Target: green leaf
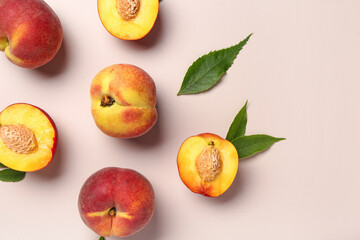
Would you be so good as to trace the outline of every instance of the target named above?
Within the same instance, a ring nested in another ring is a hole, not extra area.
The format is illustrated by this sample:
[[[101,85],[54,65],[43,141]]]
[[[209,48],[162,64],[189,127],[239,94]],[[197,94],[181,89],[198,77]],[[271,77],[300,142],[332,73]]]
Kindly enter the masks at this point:
[[[220,79],[223,74],[230,68],[237,56],[240,51],[250,38],[252,34],[249,35],[249,36],[239,43],[231,47],[211,52],[197,59],[189,68],[184,78],[180,89],[177,95],[192,94],[202,92],[207,90],[213,87]]]
[[[0,164],[0,168],[8,168],[6,166],[1,163]]]
[[[257,153],[265,150],[271,146],[273,144],[277,142],[286,139],[284,138],[278,138],[267,135],[261,134],[257,134],[259,135],[241,136],[236,138],[231,141],[237,150],[240,159],[241,158],[245,158],[253,155]]]
[[[246,109],[248,101],[247,100],[245,104],[242,108],[238,113],[234,119],[228,131],[226,138],[228,141],[232,141],[234,139],[238,137],[244,136],[245,134],[247,122],[247,114]]]
[[[101,240],[105,240],[105,237],[102,236],[98,239]]]
[[[26,174],[25,172],[22,172],[11,169],[0,170],[0,181],[9,182],[17,182],[23,180]]]

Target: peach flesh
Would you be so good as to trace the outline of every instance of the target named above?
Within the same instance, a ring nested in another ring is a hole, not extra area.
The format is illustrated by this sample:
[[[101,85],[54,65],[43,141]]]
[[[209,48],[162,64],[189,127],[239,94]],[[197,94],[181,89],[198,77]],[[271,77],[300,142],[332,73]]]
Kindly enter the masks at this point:
[[[54,122],[46,112],[38,107],[24,103],[16,103],[5,108],[0,114],[0,163],[1,163],[8,167],[19,171],[30,172],[39,170],[47,166],[53,159],[57,147],[58,135],[56,127]],[[23,146],[26,148],[19,148],[19,145],[11,143],[11,139],[5,136],[12,136],[7,133],[10,129],[17,130],[26,131],[30,131],[33,135],[27,139],[32,139],[35,145]]]
[[[236,176],[238,169],[238,154],[236,149],[233,144],[217,135],[210,133],[203,133],[187,138],[182,144],[178,153],[177,160],[178,169],[180,177],[183,182],[192,192],[201,194],[205,196],[213,197],[217,197],[224,193],[232,184]]]
[[[150,31],[153,27],[157,18],[159,9],[159,0],[98,0],[97,3],[98,9],[98,13],[101,21],[103,25],[110,34],[120,39],[127,40],[137,40],[142,38],[146,36]]]

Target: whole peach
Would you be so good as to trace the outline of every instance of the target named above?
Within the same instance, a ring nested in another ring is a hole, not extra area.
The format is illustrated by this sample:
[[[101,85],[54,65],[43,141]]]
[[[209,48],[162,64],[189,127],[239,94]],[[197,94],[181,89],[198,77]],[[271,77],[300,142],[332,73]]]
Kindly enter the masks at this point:
[[[54,58],[61,45],[63,37],[63,30],[59,19],[54,11],[42,0],[0,0],[0,50],[5,52],[6,57],[12,62],[20,67],[29,68],[37,68],[47,63]]]
[[[122,237],[131,235],[143,229],[149,222],[154,212],[155,204],[155,200],[154,191],[149,181],[141,174],[133,170],[114,167],[108,167],[100,170],[91,175],[85,182],[81,189],[78,201],[78,206],[81,217],[85,224],[95,232],[102,236],[115,236]]]
[[[126,138],[132,138],[140,136],[146,133],[153,127],[157,120],[156,99],[156,89],[155,84],[151,77],[142,69],[133,65],[125,64],[116,64],[105,68],[98,73],[94,78],[91,84],[90,97],[91,95],[91,109],[93,117],[98,128],[106,134],[113,137]]]

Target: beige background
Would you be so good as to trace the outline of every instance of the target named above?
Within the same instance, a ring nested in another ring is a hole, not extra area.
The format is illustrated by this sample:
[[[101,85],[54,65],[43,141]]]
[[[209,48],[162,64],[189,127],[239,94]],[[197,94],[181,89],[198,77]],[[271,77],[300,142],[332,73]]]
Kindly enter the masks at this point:
[[[30,240],[99,239],[96,235],[82,223],[77,210],[77,196],[82,184],[89,175],[101,168],[108,166],[132,168],[142,173],[152,182],[157,198],[155,214],[150,224],[141,232],[127,239],[146,240],[207,239],[286,240],[353,240],[360,239],[360,164],[358,155],[360,126],[359,93],[360,67],[360,1],[356,0],[180,0],[162,0],[159,17],[151,33],[145,38],[136,42],[127,42],[115,38],[106,31],[99,20],[95,0],[60,1],[46,0],[62,20],[64,32],[64,43],[56,58],[49,64],[36,70],[22,69],[10,63],[2,53],[0,57],[0,109],[16,102],[27,102],[41,107],[52,116],[58,127],[59,139],[58,151],[54,160],[46,169],[27,175],[24,181],[14,184],[0,182],[0,239],[15,240]],[[191,193],[181,181],[177,173],[176,156],[182,141],[188,137],[203,132],[211,132],[225,137],[231,122],[246,100],[249,100],[247,134],[263,133],[288,138],[267,151],[249,159],[240,161],[238,176],[229,190],[219,198],[212,199]],[[90,111],[89,86],[94,75],[103,68],[114,63],[131,63],[143,68],[153,77],[157,84],[159,119],[153,130],[141,138],[130,140],[113,139],[102,134],[95,126]],[[176,96],[187,69],[196,58],[212,50],[227,47],[240,41],[253,31],[253,36],[219,84],[209,92],[191,96]]]

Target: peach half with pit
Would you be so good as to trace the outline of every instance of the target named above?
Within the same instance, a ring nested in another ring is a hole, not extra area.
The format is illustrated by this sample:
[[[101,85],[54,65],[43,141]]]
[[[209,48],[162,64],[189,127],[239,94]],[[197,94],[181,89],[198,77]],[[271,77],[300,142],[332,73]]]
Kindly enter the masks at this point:
[[[12,169],[25,172],[30,172],[42,169],[52,161],[57,145],[57,131],[54,123],[50,116],[41,109],[33,105],[22,103],[18,103],[6,107],[0,114],[0,163]]]
[[[120,39],[127,40],[134,40],[141,39],[149,33],[153,26],[156,20],[158,14],[159,8],[159,0],[98,0],[97,3],[99,16],[102,23],[109,33],[116,37]]]
[[[91,110],[95,123],[100,130],[109,136],[121,138],[133,138],[138,137],[146,133],[153,127],[157,120],[156,99],[156,89],[155,84],[151,77],[142,69],[133,65],[125,64],[116,64],[105,68],[98,73],[94,78],[91,84],[90,94],[91,100]]]
[[[153,216],[155,205],[155,197],[153,188],[151,184],[143,175],[136,171],[129,169],[114,167],[106,167],[94,173],[86,180],[81,189],[78,200],[78,206],[81,217],[85,224],[96,233],[103,237],[112,236],[122,237],[129,236],[143,229],[149,222]]]
[[[42,0],[0,0],[0,50],[5,52],[6,57],[13,63],[21,67],[28,68],[37,68],[47,63],[54,58],[61,45],[63,37],[63,30],[59,19],[55,12]]]
[[[216,135],[211,133],[205,133],[187,138],[182,144],[178,153],[177,160],[178,169],[180,177],[183,182],[192,192],[212,197],[216,197],[224,193],[232,184],[236,176],[238,169],[238,162],[239,160],[237,150],[231,142]]]

